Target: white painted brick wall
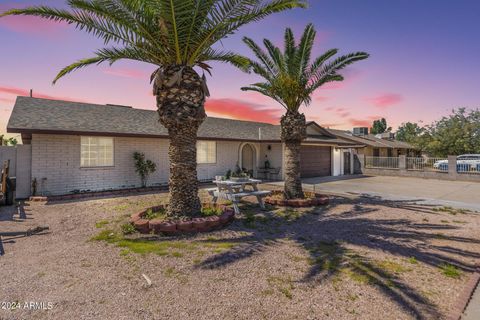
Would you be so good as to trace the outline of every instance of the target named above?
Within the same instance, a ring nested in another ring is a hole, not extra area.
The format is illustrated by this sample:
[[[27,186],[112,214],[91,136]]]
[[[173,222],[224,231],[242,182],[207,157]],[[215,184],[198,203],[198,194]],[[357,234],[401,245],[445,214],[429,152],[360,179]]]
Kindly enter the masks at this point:
[[[145,153],[147,159],[154,161],[157,165],[157,171],[149,177],[148,186],[168,182],[169,173],[168,150],[168,139],[114,137],[114,166],[103,168],[80,168],[80,136],[70,135],[58,135],[32,134],[32,179],[37,177],[39,193],[55,195],[69,193],[75,190],[103,190],[113,188],[136,187],[140,186],[140,179],[134,170],[133,153],[136,151]],[[239,152],[240,142],[217,141],[217,162],[213,164],[199,164],[197,169],[199,180],[206,180],[211,179],[216,175],[224,175],[228,169],[234,170],[239,158]],[[281,144],[272,144],[272,150],[267,152],[273,166],[281,166]],[[263,155],[260,159],[262,166],[264,154],[262,150]],[[266,143],[264,147],[266,153]]]
[[[273,168],[281,167],[282,169],[279,174],[277,178],[281,178],[283,174],[283,159],[282,154],[283,148],[282,143],[261,143],[260,146],[260,161],[261,167],[264,167],[265,157],[266,154],[270,163],[270,166]],[[272,150],[268,150],[268,145],[270,145]]]

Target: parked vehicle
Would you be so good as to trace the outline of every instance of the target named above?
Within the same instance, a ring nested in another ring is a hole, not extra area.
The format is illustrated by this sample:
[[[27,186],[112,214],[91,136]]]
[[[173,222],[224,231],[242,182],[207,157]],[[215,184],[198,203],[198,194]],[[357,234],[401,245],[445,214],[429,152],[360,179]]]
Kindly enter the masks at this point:
[[[463,155],[459,155],[457,158],[457,171],[463,172],[464,171],[480,171],[480,154],[467,154]],[[434,163],[433,168],[439,170],[444,171],[448,171],[448,160],[439,160]]]

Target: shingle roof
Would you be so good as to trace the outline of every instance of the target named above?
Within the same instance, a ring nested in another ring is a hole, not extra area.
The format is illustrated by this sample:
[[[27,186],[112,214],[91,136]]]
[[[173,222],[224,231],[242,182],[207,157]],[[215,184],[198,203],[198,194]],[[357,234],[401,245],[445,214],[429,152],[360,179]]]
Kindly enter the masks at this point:
[[[332,129],[328,129],[328,131],[341,138],[356,142],[376,148],[398,148],[413,149],[414,147],[407,143],[402,141],[382,139],[375,137],[375,135],[369,134],[364,136],[360,136],[354,135],[348,131]]]
[[[156,111],[120,106],[91,104],[25,97],[18,97],[7,126],[8,132],[40,132],[71,133],[76,132],[81,133],[112,134],[139,136],[167,136],[168,132],[158,121],[158,115]],[[273,124],[208,117],[199,129],[199,138],[217,138],[241,140],[259,140],[259,128],[262,128],[262,139],[279,139]]]
[[[169,132],[158,121],[158,115],[156,111],[120,106],[92,104],[25,97],[17,97],[7,128],[8,132],[22,133],[93,134],[99,135],[104,134],[113,135],[167,137]],[[222,118],[208,117],[201,126],[198,134],[198,138],[254,141],[258,140],[265,141],[280,141],[280,126],[266,123],[226,119]],[[318,135],[310,135],[305,141],[320,144],[345,145],[353,144],[350,140],[346,140],[336,137],[330,137],[320,134]]]

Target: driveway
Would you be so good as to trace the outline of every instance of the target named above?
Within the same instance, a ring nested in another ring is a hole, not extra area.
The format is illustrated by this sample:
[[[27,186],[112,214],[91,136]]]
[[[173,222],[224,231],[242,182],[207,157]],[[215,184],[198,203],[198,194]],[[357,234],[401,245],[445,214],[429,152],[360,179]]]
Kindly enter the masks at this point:
[[[302,180],[307,189],[314,188],[316,192],[333,193],[339,194],[377,196],[389,200],[412,200],[419,203],[433,205],[450,206],[452,207],[480,211],[480,183],[476,182],[452,181],[403,177],[383,176],[372,176],[352,175],[354,176],[306,178]]]

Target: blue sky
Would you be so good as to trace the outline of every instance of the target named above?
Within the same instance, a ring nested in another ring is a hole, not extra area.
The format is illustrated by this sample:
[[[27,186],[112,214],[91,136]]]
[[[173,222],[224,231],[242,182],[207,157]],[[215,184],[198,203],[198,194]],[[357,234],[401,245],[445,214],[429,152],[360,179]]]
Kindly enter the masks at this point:
[[[368,125],[373,119],[383,116],[395,127],[405,121],[421,121],[428,123],[448,113],[452,108],[461,107],[477,108],[480,104],[479,76],[480,72],[480,61],[478,57],[480,50],[480,1],[466,0],[455,1],[439,0],[311,0],[309,9],[288,11],[244,28],[221,44],[227,49],[251,55],[240,39],[245,35],[259,41],[266,37],[281,46],[285,27],[291,27],[298,35],[309,21],[314,23],[318,32],[315,48],[316,55],[330,48],[339,48],[341,52],[366,51],[372,55],[369,59],[354,65],[346,71],[346,80],[341,84],[330,85],[316,92],[312,105],[303,110],[308,118],[326,126],[347,129],[359,125]],[[114,103],[154,109],[155,105],[147,79],[154,66],[130,62],[92,67],[67,76],[53,87],[51,81],[60,68],[78,59],[90,56],[103,43],[73,28],[24,17],[10,17],[0,20],[0,39],[2,43],[0,54],[0,131],[3,131],[16,95],[25,94],[31,87],[38,96],[102,103]],[[243,73],[228,65],[215,64],[213,75],[208,81],[212,95],[207,104],[208,115],[233,118],[258,119],[276,123],[283,110],[276,103],[260,96],[240,91],[240,87],[259,80],[254,76]],[[12,7],[47,3],[52,6],[63,6],[65,1],[5,1],[0,4],[0,11]]]

